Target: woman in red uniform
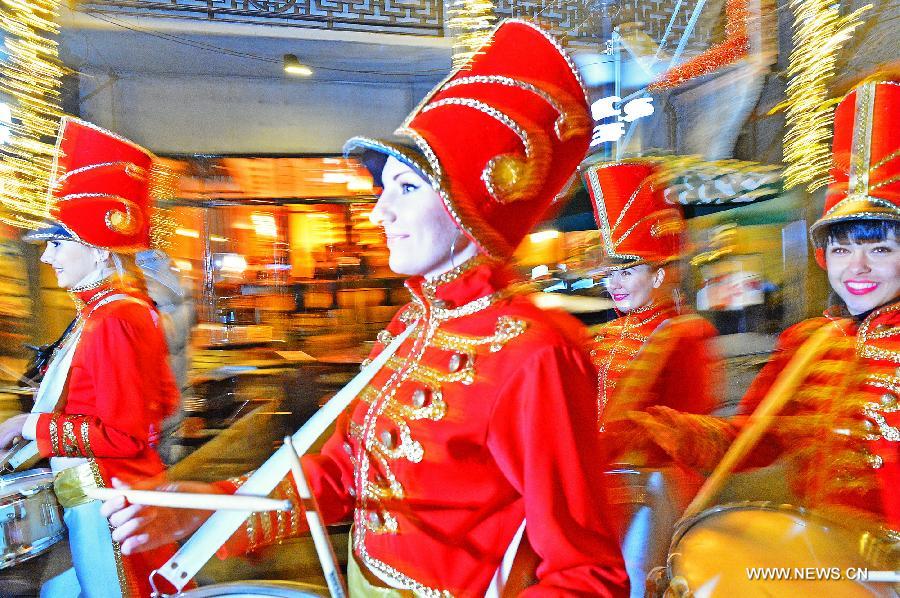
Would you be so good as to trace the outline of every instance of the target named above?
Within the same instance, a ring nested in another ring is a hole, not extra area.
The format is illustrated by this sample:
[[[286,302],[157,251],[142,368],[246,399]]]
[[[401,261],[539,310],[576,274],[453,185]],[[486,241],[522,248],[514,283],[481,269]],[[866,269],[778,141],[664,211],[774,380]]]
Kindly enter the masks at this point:
[[[839,301],[821,317],[795,324],[781,335],[773,357],[757,377],[740,405],[739,416],[731,421],[688,415],[662,407],[633,416],[649,431],[656,443],[682,462],[707,471],[714,467],[742,426],[813,333],[823,328],[829,332],[827,352],[803,373],[800,384],[766,437],[745,462],[745,466],[763,466],[780,457],[791,457],[797,472],[789,479],[791,488],[805,506],[847,512],[873,519],[895,533],[900,529],[900,454],[898,450],[900,363],[900,186],[900,132],[897,127],[900,87],[896,82],[865,83],[842,100],[835,113],[834,162],[823,216],[811,228],[817,260],[827,273],[829,283]]]
[[[63,118],[52,182],[54,224],[29,235],[30,240],[47,242],[40,260],[53,267],[59,286],[68,290],[77,307],[76,321],[54,355],[40,386],[32,414],[16,416],[0,425],[0,449],[9,446],[16,435],[32,441],[25,450],[50,459],[56,494],[64,509],[74,567],[44,584],[40,595],[64,598],[73,596],[102,597],[149,596],[147,575],[175,551],[164,547],[152,553],[123,557],[100,511],[100,502],[86,498],[85,489],[107,486],[113,477],[132,482],[159,474],[165,469],[156,452],[160,421],[177,405],[178,395],[167,361],[167,350],[158,315],[142,288],[143,284],[129,253],[150,245],[150,185],[153,154],[120,137],[79,120]]]
[[[634,160],[626,162],[593,163],[583,167],[583,175],[593,201],[596,219],[603,243],[605,282],[620,318],[593,328],[592,356],[598,369],[599,428],[604,430],[606,421],[615,420],[628,409],[638,410],[650,405],[662,405],[692,413],[708,413],[715,408],[721,381],[721,365],[710,343],[716,336],[715,328],[677,301],[678,271],[676,262],[681,254],[684,223],[679,207],[666,203],[660,186],[653,180],[659,177],[661,166],[648,160]]]
[[[592,329],[591,352],[597,372],[599,427],[605,448],[618,471],[641,472],[641,493],[660,495],[656,508],[642,506],[631,515],[622,545],[632,584],[632,596],[643,596],[644,580],[650,568],[664,564],[671,527],[703,480],[690,470],[669,467],[671,459],[654,445],[640,442],[634,425],[625,419],[627,412],[658,404],[689,413],[708,414],[716,407],[723,380],[721,363],[712,344],[717,330],[677,301],[678,281],[678,260],[682,252],[683,218],[679,207],[666,203],[658,180],[662,166],[650,160],[631,160],[623,162],[590,162],[581,171],[591,196],[604,250],[605,284],[620,317]],[[635,485],[625,473],[611,477],[612,484],[624,483],[623,492]]]
[[[407,276],[413,299],[379,336],[373,356],[409,327],[409,337],[338,420],[337,430],[318,455],[304,457],[304,466],[327,522],[353,519],[350,595],[484,596],[506,550],[525,519],[527,537],[538,556],[537,584],[525,591],[530,595],[624,595],[627,581],[605,503],[603,481],[597,467],[596,407],[592,365],[582,345],[583,329],[565,313],[544,313],[517,291],[507,261],[517,245],[567,183],[588,147],[591,125],[585,94],[571,62],[555,41],[537,27],[517,20],[501,24],[481,53],[432,92],[399,130],[417,149],[359,137],[348,142],[347,151],[360,151],[382,192],[371,219],[386,230],[391,269]],[[138,550],[172,537],[171,528],[187,525],[188,515],[109,502],[104,508],[125,551]],[[241,553],[301,532],[300,517],[254,514],[223,548],[227,554]],[[277,492],[290,498],[295,496],[292,481],[284,480]]]

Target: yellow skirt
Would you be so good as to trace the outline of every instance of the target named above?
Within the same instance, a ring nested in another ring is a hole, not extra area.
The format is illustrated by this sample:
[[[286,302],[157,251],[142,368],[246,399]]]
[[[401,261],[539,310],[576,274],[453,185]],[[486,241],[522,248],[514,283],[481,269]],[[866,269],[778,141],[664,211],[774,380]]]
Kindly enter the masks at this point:
[[[353,534],[351,530],[348,552],[347,581],[350,598],[410,598],[414,596],[413,592],[388,587],[383,584],[366,570],[364,565],[360,565],[353,552]]]

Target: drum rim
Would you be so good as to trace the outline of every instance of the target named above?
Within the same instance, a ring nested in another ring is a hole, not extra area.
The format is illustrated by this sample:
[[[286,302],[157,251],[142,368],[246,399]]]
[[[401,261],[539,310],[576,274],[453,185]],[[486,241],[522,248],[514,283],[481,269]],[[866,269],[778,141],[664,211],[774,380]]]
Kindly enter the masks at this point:
[[[0,554],[0,571],[20,564],[35,557],[42,555],[52,547],[66,537],[68,530],[64,527],[54,535],[40,539],[30,546],[28,551],[5,560]]]
[[[773,501],[738,501],[716,505],[699,513],[687,518],[683,518],[676,523],[675,528],[668,552],[665,567],[668,578],[673,580],[672,561],[672,556],[676,547],[686,533],[703,519],[710,515],[728,511],[734,511],[749,508],[776,512],[790,512],[800,515],[808,520],[839,527],[845,530],[862,534],[870,534],[875,541],[888,547],[896,544],[890,540],[890,532],[882,526],[875,529],[869,529],[855,528],[823,513],[809,508],[787,503],[780,503]]]
[[[31,469],[0,476],[0,501],[17,494],[23,497],[27,497],[37,493],[26,494],[18,490],[12,491],[10,487],[17,484],[28,481],[29,478],[35,478],[35,486],[40,490],[44,490],[52,488],[54,475],[50,469],[44,468],[38,468],[36,469]],[[3,494],[6,490],[10,490],[9,494]],[[46,478],[41,482],[36,481],[42,478]],[[7,501],[2,504],[8,504]]]
[[[673,549],[688,531],[703,519],[712,514],[717,514],[721,512],[738,510],[750,508],[772,511],[790,511],[807,517],[832,522],[806,508],[788,503],[779,503],[772,501],[738,501],[728,503],[718,504],[689,517],[683,518],[676,522],[672,540],[670,544],[669,553]]]
[[[52,478],[53,474],[52,470],[48,468],[35,468],[16,472],[9,473],[4,475],[0,475],[0,490],[10,482],[30,477],[44,476],[48,475]]]

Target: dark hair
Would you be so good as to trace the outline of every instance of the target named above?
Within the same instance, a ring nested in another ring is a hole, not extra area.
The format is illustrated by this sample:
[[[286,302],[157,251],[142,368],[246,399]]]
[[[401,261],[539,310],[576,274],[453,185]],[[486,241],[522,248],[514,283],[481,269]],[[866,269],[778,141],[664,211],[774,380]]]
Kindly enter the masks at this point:
[[[822,237],[822,246],[831,243],[876,243],[884,241],[891,236],[900,240],[900,222],[894,220],[876,219],[868,219],[866,220],[853,220],[837,222],[829,226],[818,236]]]

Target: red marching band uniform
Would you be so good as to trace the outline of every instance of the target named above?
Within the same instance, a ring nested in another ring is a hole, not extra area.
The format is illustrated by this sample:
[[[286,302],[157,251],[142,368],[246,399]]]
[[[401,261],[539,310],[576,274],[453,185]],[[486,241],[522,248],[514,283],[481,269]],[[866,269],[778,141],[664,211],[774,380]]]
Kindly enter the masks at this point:
[[[60,501],[66,508],[86,503],[85,488],[109,486],[113,476],[129,484],[161,473],[165,468],[155,449],[161,422],[177,405],[179,395],[167,362],[167,348],[155,308],[147,295],[124,284],[115,274],[96,283],[69,290],[77,308],[76,321],[54,358],[59,360],[66,349],[73,351],[69,367],[56,370],[52,361],[42,385],[52,383],[51,377],[61,376],[58,400],[32,422],[40,455],[51,459],[51,466],[57,474],[55,486]],[[52,227],[29,234],[30,240],[73,241],[115,252],[131,252],[150,247],[152,154],[127,140],[84,121],[65,117],[61,125],[51,185],[56,234]],[[132,556],[122,556],[116,543],[112,543],[122,596],[149,596],[148,574],[174,553],[174,546]],[[70,543],[79,542],[77,535],[70,534]],[[96,524],[107,525],[101,517]]]
[[[499,26],[482,52],[433,91],[397,132],[415,141],[424,159],[400,146],[366,138],[352,138],[344,150],[374,150],[415,166],[432,184],[462,231],[476,243],[482,254],[430,281],[417,276],[406,282],[413,299],[378,337],[373,357],[410,325],[413,332],[338,420],[337,429],[319,454],[304,457],[303,465],[327,523],[353,519],[352,558],[366,576],[405,595],[482,597],[523,520],[527,519],[527,538],[540,559],[537,583],[526,590],[527,595],[622,595],[627,583],[596,458],[598,453],[594,372],[582,345],[583,329],[570,315],[541,311],[515,289],[513,275],[503,262],[567,183],[587,148],[591,128],[585,94],[571,62],[556,42],[534,24],[512,20]],[[303,532],[306,523],[296,514],[262,513],[251,516],[219,553],[236,554]],[[297,501],[294,483],[286,477],[275,494]]]
[[[900,540],[900,428],[900,303],[895,299],[859,317],[849,317],[840,309],[831,309],[822,317],[800,322],[782,333],[772,358],[756,378],[740,404],[739,416],[730,421],[657,411],[658,433],[678,427],[680,446],[672,451],[677,459],[705,471],[713,468],[740,430],[745,417],[754,412],[780,373],[789,365],[806,339],[823,327],[831,331],[825,354],[804,372],[802,381],[770,432],[744,462],[744,466],[765,466],[778,457],[791,457],[797,473],[789,479],[791,489],[805,506],[862,517],[883,527],[890,537]],[[900,105],[900,85],[890,82],[864,83],[841,101],[835,113],[834,164],[823,216],[810,228],[814,236],[826,234],[829,224],[854,220],[900,220],[900,182],[897,178],[900,146],[897,112]],[[819,246],[816,260],[824,267],[824,250]]]
[[[711,343],[717,333],[711,324],[677,303],[673,295],[662,289],[651,296],[649,302],[591,330],[590,350],[597,374],[598,427],[606,460],[616,465],[609,478],[615,500],[633,507],[622,526],[623,550],[634,596],[642,596],[646,577],[651,567],[664,565],[670,536],[677,519],[703,480],[692,470],[671,464],[671,458],[651,443],[641,442],[625,414],[659,404],[690,413],[708,414],[717,406],[717,391],[722,387],[723,369]],[[617,162],[588,161],[580,168],[592,201],[605,255],[600,267],[608,271],[645,264],[654,269],[678,260],[682,252],[683,218],[679,206],[664,201],[661,164],[646,159]],[[677,276],[674,266],[666,276]]]
[[[675,303],[674,297],[665,297],[632,310],[616,319],[594,328],[591,353],[598,370],[600,429],[611,415],[608,410],[621,414],[626,410],[639,410],[651,405],[662,405],[690,413],[709,413],[717,406],[717,391],[721,386],[721,365],[710,344],[718,332],[705,320],[691,314],[689,309]],[[582,171],[593,205],[608,269],[620,269],[642,264],[660,266],[677,260],[681,254],[684,223],[679,206],[666,203],[661,182],[662,166],[646,159],[622,162],[586,164]]]

